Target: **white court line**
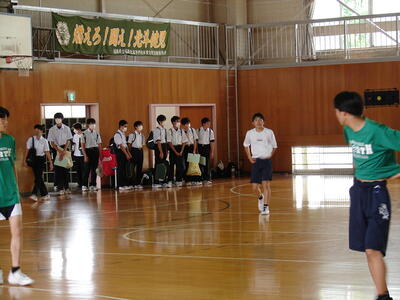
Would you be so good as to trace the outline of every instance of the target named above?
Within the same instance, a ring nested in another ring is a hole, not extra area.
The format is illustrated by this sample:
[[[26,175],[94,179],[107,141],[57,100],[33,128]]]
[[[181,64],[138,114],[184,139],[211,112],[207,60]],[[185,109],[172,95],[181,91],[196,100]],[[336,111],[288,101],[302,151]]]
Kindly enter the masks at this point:
[[[284,259],[262,258],[256,258],[234,257],[203,256],[176,255],[161,254],[135,253],[102,252],[93,252],[94,255],[107,255],[141,257],[161,258],[184,259],[194,259],[217,260],[242,261],[249,261],[272,262],[280,262],[295,263],[330,264],[345,264],[365,266],[365,261],[363,260],[359,262],[349,261],[336,261],[328,260],[330,261],[318,260],[308,260]],[[30,253],[51,253],[51,250],[24,250],[21,252]],[[9,252],[9,249],[0,249],[1,252]]]
[[[29,287],[9,286],[0,285],[0,288],[7,289],[11,290],[14,289],[22,291],[24,290],[29,291],[35,291],[51,293],[57,295],[59,295],[66,296],[70,298],[75,298],[82,299],[82,297],[87,298],[89,299],[94,297],[99,298],[115,300],[132,300],[132,299],[116,297],[100,295],[86,295],[72,294],[65,291],[61,291],[49,289],[35,288]]]
[[[245,183],[247,184],[243,184],[235,186],[230,189],[230,192],[237,195],[247,197],[254,197],[255,199],[256,195],[254,194],[250,194],[242,193],[235,191],[238,188],[245,186],[251,185],[251,183]],[[280,189],[282,190],[271,190],[272,193],[285,191],[286,192],[290,192],[293,190],[284,190]],[[284,199],[288,199],[288,197],[279,197],[273,196],[273,198]]]
[[[64,220],[80,217],[84,217],[91,216],[108,214],[126,212],[134,212],[137,210],[132,208],[131,209],[119,210],[106,211],[93,213],[82,214],[65,217],[55,218],[51,219],[28,222],[23,223],[23,225],[37,224],[42,223],[48,223],[48,222]],[[220,201],[224,199],[232,199],[232,197],[237,197],[235,196],[225,196],[227,197],[213,198],[207,198],[199,200],[182,202],[178,203],[178,205],[185,204],[187,204],[199,202],[211,200]],[[140,209],[150,208],[154,208],[166,207],[174,205],[176,205],[176,203],[168,203],[161,205],[157,206],[153,205],[142,208]],[[6,225],[1,225],[0,228],[4,227],[7,228],[10,226]]]

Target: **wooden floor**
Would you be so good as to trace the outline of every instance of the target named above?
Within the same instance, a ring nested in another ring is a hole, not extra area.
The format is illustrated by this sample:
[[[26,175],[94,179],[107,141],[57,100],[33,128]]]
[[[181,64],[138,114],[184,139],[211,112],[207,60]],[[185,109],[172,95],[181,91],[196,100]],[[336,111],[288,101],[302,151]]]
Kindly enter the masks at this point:
[[[196,187],[155,191],[119,193],[104,191],[83,196],[79,193],[35,205],[27,199],[23,199],[24,219],[24,239],[23,270],[37,281],[34,286],[27,288],[12,287],[6,284],[0,287],[0,300],[19,299],[23,300],[64,299],[201,300],[311,299],[373,299],[374,291],[363,254],[349,251],[347,247],[348,189],[353,181],[350,177],[330,176],[278,177],[272,182],[273,194],[272,209],[270,217],[260,217],[248,179],[215,181],[213,187]],[[388,255],[390,287],[393,295],[400,298],[400,218],[399,214],[400,182],[390,183],[393,202],[393,220]],[[0,229],[0,265],[6,274],[10,265],[8,223],[2,222]]]

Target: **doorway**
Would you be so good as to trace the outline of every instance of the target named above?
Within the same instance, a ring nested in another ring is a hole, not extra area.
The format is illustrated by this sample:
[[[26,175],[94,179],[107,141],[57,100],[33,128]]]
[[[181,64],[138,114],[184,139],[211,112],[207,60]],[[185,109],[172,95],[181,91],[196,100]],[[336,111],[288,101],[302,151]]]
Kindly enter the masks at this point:
[[[196,129],[201,128],[201,118],[208,117],[211,121],[211,126],[215,134],[216,138],[216,144],[215,149],[214,162],[218,162],[218,150],[217,152],[218,134],[216,121],[216,104],[150,104],[149,111],[149,118],[151,126],[150,125],[149,131],[154,129],[158,125],[156,119],[158,115],[163,114],[167,117],[166,129],[173,127],[170,121],[172,117],[176,115],[182,118],[187,117],[191,120],[191,126]],[[150,166],[153,166],[153,155],[150,155]]]
[[[94,118],[96,121],[96,125],[99,131],[100,130],[99,117],[99,107],[97,103],[62,104],[58,103],[47,103],[45,104],[41,104],[41,119],[45,129],[44,134],[47,139],[48,133],[50,128],[55,125],[54,118],[54,113],[61,112],[64,116],[63,123],[71,128],[71,132],[73,130],[72,127],[75,123],[81,123],[84,131],[86,128],[86,120],[89,118]],[[45,183],[50,185],[54,183],[54,172],[49,170],[49,165],[47,161],[46,166],[44,173],[44,179]],[[74,184],[77,183],[76,172],[72,169],[70,169],[69,174],[69,182]]]

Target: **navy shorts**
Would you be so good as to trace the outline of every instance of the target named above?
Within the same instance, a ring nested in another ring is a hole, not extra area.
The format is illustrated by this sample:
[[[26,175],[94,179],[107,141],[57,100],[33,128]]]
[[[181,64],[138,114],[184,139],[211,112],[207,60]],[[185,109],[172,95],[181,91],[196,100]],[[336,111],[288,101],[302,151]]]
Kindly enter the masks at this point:
[[[272,179],[272,172],[273,174],[272,165],[272,160],[270,159],[261,159],[257,158],[255,163],[252,165],[251,176],[251,183],[261,184],[263,180],[264,181],[271,181]]]
[[[385,257],[388,240],[391,215],[391,203],[389,194],[386,185],[386,181],[366,182],[362,182],[355,180],[353,185],[350,190],[350,198],[351,202],[350,209],[349,236],[349,246],[351,250],[365,252],[366,249],[381,251]]]

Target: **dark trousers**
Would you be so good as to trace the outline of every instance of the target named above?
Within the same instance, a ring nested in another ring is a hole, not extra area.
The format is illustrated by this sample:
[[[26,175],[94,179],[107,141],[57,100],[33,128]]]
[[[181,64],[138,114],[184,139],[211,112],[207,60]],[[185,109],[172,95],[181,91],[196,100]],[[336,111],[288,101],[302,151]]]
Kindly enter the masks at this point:
[[[85,165],[85,172],[83,181],[83,185],[85,186],[89,186],[89,182],[91,187],[92,186],[96,186],[96,182],[97,176],[96,170],[98,167],[99,159],[100,155],[99,150],[96,146],[96,148],[86,148],[86,153],[88,158],[88,162]],[[90,177],[90,181],[89,180]]]
[[[116,152],[117,160],[117,188],[120,187],[124,187],[129,185],[127,177],[127,169],[128,161],[123,151],[118,149],[117,154]]]
[[[143,174],[143,159],[144,161],[143,149],[136,148],[132,148],[131,151],[133,167],[134,176],[133,179],[133,184],[136,185],[140,185]]]
[[[84,180],[85,166],[84,157],[82,156],[73,156],[74,168],[75,172],[76,170],[77,178],[77,182],[79,187],[82,187],[83,185]]]
[[[206,161],[206,166],[200,165],[200,167],[202,174],[202,179],[205,181],[209,181],[210,179],[210,166],[209,168],[210,161],[211,145],[199,145],[199,154],[204,157],[205,157]]]
[[[168,148],[168,144],[166,143],[162,143],[161,146],[163,154],[163,159],[160,158],[160,152],[158,148],[158,145],[156,145],[155,152],[155,168],[156,168],[158,164],[163,162],[167,162]],[[155,181],[155,184],[159,184],[159,182],[157,181]],[[166,173],[169,174],[169,171]]]
[[[48,193],[46,186],[43,179],[43,172],[45,168],[46,159],[43,155],[43,157],[39,156],[36,156],[36,159],[32,167],[32,169],[34,173],[34,179],[35,177],[34,186],[32,192],[33,195],[38,195],[38,194],[42,197],[46,196]]]
[[[56,186],[59,192],[60,191],[69,188],[69,177],[68,179],[69,174],[69,170],[65,168],[54,165],[54,186]],[[52,149],[53,157],[53,162],[55,162],[57,155],[57,151],[54,149]],[[62,148],[65,146],[59,146]]]
[[[181,182],[183,178],[185,167],[184,156],[177,156],[173,150],[171,149],[169,152],[169,165],[170,163],[168,178],[169,182],[174,180],[174,175],[176,176],[176,180],[177,182]],[[182,145],[176,145],[178,146],[174,146],[175,150],[179,153],[180,153],[182,149]],[[175,167],[176,169],[176,174],[175,171]]]

